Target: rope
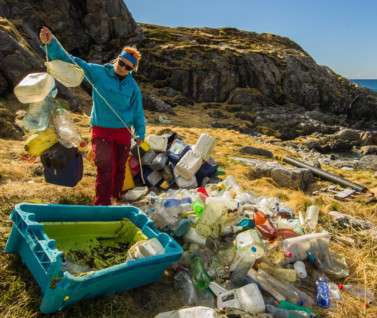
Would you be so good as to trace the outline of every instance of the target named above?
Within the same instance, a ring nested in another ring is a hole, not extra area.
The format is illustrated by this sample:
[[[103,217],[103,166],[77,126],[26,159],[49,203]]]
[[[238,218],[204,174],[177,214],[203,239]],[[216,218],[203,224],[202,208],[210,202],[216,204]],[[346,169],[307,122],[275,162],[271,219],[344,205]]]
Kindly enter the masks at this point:
[[[135,135],[133,132],[124,121],[118,113],[111,105],[106,99],[99,91],[86,75],[84,71],[84,77],[92,87],[95,92],[99,95],[106,105],[120,121],[129,132],[131,134],[131,138],[135,140],[136,141]],[[76,62],[73,58],[65,49],[58,39],[54,36],[55,39],[59,45],[72,62],[75,65],[80,68],[82,68]],[[141,162],[140,150],[137,141],[136,144],[138,155],[138,159],[140,167],[141,177],[143,184],[145,184],[145,182],[143,174],[143,170]],[[46,56],[46,60],[48,63],[48,50],[47,45],[45,45]]]

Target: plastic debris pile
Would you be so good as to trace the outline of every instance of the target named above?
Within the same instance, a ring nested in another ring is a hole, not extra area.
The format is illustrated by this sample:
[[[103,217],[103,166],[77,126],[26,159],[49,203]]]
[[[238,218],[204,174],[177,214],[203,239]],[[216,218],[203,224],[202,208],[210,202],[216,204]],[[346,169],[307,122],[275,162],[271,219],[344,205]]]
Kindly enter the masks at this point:
[[[246,314],[239,317],[315,317],[315,310],[330,308],[342,299],[342,293],[345,291],[369,303],[375,300],[372,292],[360,286],[349,284],[342,284],[349,273],[344,257],[331,251],[330,244],[331,235],[318,225],[320,208],[315,205],[308,206],[306,212],[296,216],[293,210],[283,204],[276,198],[260,197],[251,192],[245,192],[231,175],[216,183],[210,178],[203,184],[195,188],[183,187],[162,192],[158,195],[154,192],[150,192],[145,199],[144,211],[153,219],[158,228],[174,236],[184,247],[183,257],[175,266],[174,284],[185,304],[193,307],[160,314],[155,317],[224,317],[222,310],[229,309],[239,310]],[[172,171],[187,181],[197,170],[203,157],[196,157],[195,146],[182,162],[178,161]]]
[[[145,186],[161,190],[167,190],[173,187],[177,187],[183,189],[190,189],[209,182],[217,182],[216,177],[221,171],[214,160],[210,157],[210,153],[215,143],[215,139],[207,134],[202,134],[197,141],[195,145],[191,146],[187,144],[174,133],[169,133],[161,135],[148,135],[145,142],[139,145],[133,145],[131,152],[126,165],[126,175],[123,190],[132,190],[125,194],[124,199],[128,201],[133,201],[138,199],[145,194],[149,190]]]

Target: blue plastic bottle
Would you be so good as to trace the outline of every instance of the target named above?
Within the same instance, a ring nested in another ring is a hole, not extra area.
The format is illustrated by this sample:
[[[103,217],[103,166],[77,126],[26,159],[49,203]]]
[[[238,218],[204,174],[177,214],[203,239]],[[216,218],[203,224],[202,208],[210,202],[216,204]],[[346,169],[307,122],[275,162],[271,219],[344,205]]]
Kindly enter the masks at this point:
[[[324,276],[320,276],[316,281],[316,302],[319,307],[325,308],[329,308],[331,304],[330,297],[330,293],[328,279]]]

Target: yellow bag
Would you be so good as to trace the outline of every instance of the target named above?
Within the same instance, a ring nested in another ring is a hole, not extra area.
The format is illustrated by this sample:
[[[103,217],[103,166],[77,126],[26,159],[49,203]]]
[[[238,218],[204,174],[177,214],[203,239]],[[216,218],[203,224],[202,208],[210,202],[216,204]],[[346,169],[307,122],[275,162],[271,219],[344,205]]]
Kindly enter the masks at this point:
[[[132,189],[136,186],[135,185],[131,170],[129,163],[130,157],[129,157],[126,163],[125,176],[124,182],[123,184],[122,191],[124,191]]]
[[[58,138],[54,128],[49,128],[44,131],[40,133],[31,135],[26,141],[24,147],[25,149],[30,155],[35,156],[39,156],[45,152],[47,150],[58,142]]]

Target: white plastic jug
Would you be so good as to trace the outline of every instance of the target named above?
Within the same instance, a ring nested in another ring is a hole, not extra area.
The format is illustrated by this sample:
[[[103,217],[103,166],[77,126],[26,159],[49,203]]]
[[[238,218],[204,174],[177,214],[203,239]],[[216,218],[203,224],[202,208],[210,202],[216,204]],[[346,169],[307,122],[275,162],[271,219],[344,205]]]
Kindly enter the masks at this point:
[[[257,285],[253,283],[251,283],[240,288],[228,291],[219,295],[217,299],[217,304],[218,308],[235,308],[240,309],[246,311],[250,313],[260,313],[265,311],[265,305],[263,297]]]
[[[218,316],[215,310],[214,309],[202,306],[196,306],[198,307],[185,308],[177,310],[161,313],[155,316],[154,318],[217,318]]]
[[[215,138],[206,134],[201,134],[195,145],[193,145],[192,150],[204,160],[208,160],[210,156],[210,154],[215,144]]]
[[[33,73],[29,74],[24,78],[21,81],[14,89],[14,93],[19,101],[22,103],[38,103],[44,100],[50,92],[55,86],[55,81],[52,76],[45,72],[39,73]]]
[[[180,176],[188,180],[190,180],[194,177],[196,173],[200,168],[203,162],[202,158],[191,150],[185,154],[177,164],[174,170],[175,175]]]
[[[165,152],[167,148],[168,143],[168,139],[167,136],[154,135],[152,134],[153,135],[148,135],[146,138],[146,142],[150,145],[151,149],[158,152]]]
[[[160,242],[157,238],[153,238],[148,240],[138,242],[132,246],[131,247],[128,252],[128,259],[137,259],[146,257],[150,256],[159,255],[164,253],[164,248]]]
[[[54,60],[46,62],[45,61],[45,65],[49,74],[58,81],[67,87],[76,87],[80,85],[84,77],[84,71],[77,65],[60,60]]]

